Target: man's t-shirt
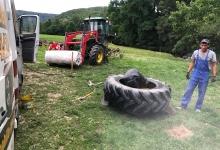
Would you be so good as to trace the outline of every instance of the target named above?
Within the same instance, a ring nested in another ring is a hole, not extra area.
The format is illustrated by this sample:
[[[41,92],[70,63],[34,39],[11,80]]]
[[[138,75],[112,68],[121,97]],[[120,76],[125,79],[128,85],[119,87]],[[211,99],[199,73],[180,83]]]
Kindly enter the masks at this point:
[[[216,55],[214,51],[210,50],[209,49],[208,60],[207,58],[208,62],[210,71],[211,69],[212,63],[215,62],[216,62]],[[199,59],[205,60],[206,58],[206,54],[207,56],[208,50],[207,53],[203,54],[200,52],[199,53]],[[192,59],[196,59],[198,52],[198,50],[195,50],[192,55],[191,59],[194,60]]]

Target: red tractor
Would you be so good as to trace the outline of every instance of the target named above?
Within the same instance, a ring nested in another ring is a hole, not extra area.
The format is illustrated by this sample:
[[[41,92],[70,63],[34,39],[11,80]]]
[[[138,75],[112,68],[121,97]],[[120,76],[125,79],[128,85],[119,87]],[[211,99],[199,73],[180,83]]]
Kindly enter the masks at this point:
[[[82,31],[70,32],[66,32],[65,35],[65,39],[62,50],[61,51],[53,52],[49,51],[46,55],[46,61],[48,64],[53,63],[58,63],[71,64],[71,61],[66,61],[71,59],[66,57],[71,56],[70,53],[74,51],[74,64],[76,65],[80,65],[84,62],[85,58],[89,58],[89,61],[91,65],[100,65],[107,56],[106,56],[108,52],[108,39],[114,37],[114,35],[110,34],[110,30],[111,22],[107,18],[101,17],[96,17],[90,18],[91,17],[84,19],[84,22],[80,25],[83,29]],[[80,53],[81,55],[79,59],[79,56],[75,56],[76,55]],[[68,55],[65,51],[69,51]],[[65,59],[66,60],[59,60],[61,59]],[[58,57],[59,58],[54,58],[54,57]],[[60,56],[64,56],[63,58]]]

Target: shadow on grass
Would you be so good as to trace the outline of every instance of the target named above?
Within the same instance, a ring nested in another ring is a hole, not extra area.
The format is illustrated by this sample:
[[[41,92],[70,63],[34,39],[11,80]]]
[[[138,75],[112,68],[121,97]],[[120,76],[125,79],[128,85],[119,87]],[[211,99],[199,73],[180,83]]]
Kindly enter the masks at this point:
[[[57,67],[65,69],[69,69],[71,66],[72,65],[64,64],[49,64],[50,67]],[[74,68],[80,68],[78,66],[74,66]]]
[[[144,115],[135,114],[129,113],[131,112],[126,112],[126,111],[117,106],[109,106],[111,110],[115,111],[116,112],[120,115],[124,115],[131,118],[146,119],[155,119],[168,117],[171,116],[167,113],[163,111],[158,112],[156,113],[150,112]]]

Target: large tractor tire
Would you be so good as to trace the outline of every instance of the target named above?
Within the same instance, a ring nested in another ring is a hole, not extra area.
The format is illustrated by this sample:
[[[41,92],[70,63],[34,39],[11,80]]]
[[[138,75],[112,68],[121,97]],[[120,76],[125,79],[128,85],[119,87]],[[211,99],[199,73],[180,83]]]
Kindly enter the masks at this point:
[[[149,78],[144,77],[144,78],[148,84],[148,87],[137,88],[133,88],[125,85],[120,82],[123,79],[124,75],[112,75],[107,78],[105,82],[104,89],[104,101],[108,101],[109,105],[114,105],[119,106],[119,107],[127,112],[134,114],[140,115],[144,115],[151,112],[155,113],[160,111],[164,111],[167,107],[169,104],[171,97],[171,91],[170,86],[157,80],[156,80]]]
[[[98,45],[94,45],[91,49],[90,53],[89,54],[89,60],[91,65],[101,65],[102,62],[104,58],[104,50],[102,46]]]

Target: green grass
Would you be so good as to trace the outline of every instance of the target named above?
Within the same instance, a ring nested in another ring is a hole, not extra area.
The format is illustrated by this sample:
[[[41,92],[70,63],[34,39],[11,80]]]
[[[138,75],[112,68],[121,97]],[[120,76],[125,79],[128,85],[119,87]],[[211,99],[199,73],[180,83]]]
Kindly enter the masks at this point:
[[[64,40],[64,36],[52,35],[48,35],[42,34],[41,33],[40,38],[45,39],[49,42],[47,43],[52,42],[63,42]]]
[[[169,115],[165,113],[161,113],[144,116],[136,116],[125,113],[115,108],[102,106],[100,102],[103,95],[103,85],[99,85],[95,87],[95,93],[83,100],[78,99],[93,91],[93,88],[87,86],[89,78],[93,83],[104,82],[109,75],[118,74],[123,74],[131,68],[136,68],[146,77],[157,79],[170,85],[172,90],[172,98],[170,104],[174,107],[179,106],[181,98],[189,81],[184,78],[188,67],[189,61],[174,57],[169,54],[118,46],[110,44],[110,47],[115,48],[119,47],[124,53],[124,57],[120,59],[116,57],[115,59],[111,58],[109,60],[110,65],[90,66],[87,59],[82,66],[73,69],[76,77],[69,77],[70,71],[70,66],[49,66],[44,62],[45,47],[39,47],[38,61],[34,64],[25,64],[29,67],[38,72],[47,73],[45,74],[40,74],[32,71],[24,67],[24,82],[22,95],[31,94],[34,98],[34,108],[28,110],[20,109],[19,129],[15,143],[15,149],[43,150],[48,149],[83,150],[87,150],[95,149],[100,150],[141,150],[145,149],[158,150],[174,150],[178,149],[197,150],[218,150],[220,146],[220,105],[219,101],[220,97],[219,91],[220,85],[220,80],[214,83],[210,83],[205,98],[203,108],[201,113],[196,113],[194,110],[197,94],[197,89],[195,91],[188,109],[185,111],[177,111],[175,115]],[[181,141],[169,135],[167,131],[179,126],[183,126],[192,131],[194,135],[186,137]],[[63,37],[43,35],[40,36],[46,39],[63,39]]]

